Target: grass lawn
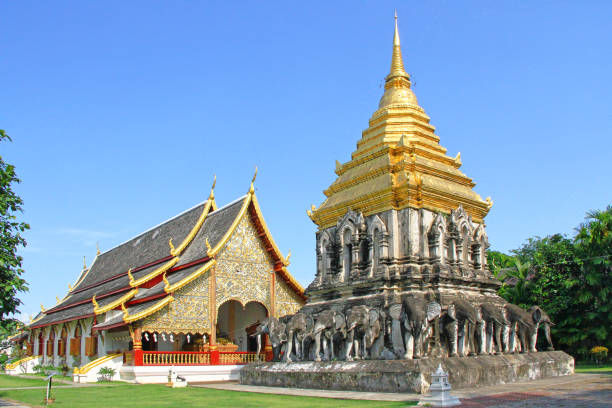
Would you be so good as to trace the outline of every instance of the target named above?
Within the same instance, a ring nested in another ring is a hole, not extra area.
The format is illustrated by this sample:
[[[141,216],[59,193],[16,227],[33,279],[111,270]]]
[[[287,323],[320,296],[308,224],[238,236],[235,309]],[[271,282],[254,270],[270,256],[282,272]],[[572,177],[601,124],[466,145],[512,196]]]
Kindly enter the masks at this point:
[[[289,407],[293,408],[306,407],[402,407],[417,403],[395,402],[361,401],[306,397],[300,397],[229,391],[190,387],[183,389],[172,389],[162,385],[116,385],[78,388],[56,388],[52,394],[56,400],[53,407],[71,407],[75,408],[104,407],[120,408],[197,407],[238,407],[242,408],[255,407]],[[6,398],[41,407],[44,394],[44,390],[10,390],[0,392],[0,398]]]
[[[2,374],[0,377],[0,388],[22,387],[45,386],[47,382],[43,379],[24,378]]]
[[[603,373],[608,374],[612,374],[612,364],[597,365],[591,364],[577,364],[575,367],[575,373],[597,373],[601,374]]]

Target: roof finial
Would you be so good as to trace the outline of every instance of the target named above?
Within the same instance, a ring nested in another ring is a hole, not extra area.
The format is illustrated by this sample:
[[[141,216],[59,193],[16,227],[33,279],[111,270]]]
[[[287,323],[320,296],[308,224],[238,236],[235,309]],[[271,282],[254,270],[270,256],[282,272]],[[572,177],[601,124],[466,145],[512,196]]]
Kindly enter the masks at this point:
[[[257,166],[255,166],[255,170],[250,187],[249,192],[251,194],[255,193],[254,192],[254,183],[256,179],[258,170]]]
[[[100,255],[101,252],[99,246],[99,242],[96,242],[96,254],[97,256]]]
[[[214,176],[213,183],[211,189],[210,196],[209,194],[209,199],[215,198],[214,197],[214,191],[216,184],[216,173]]]
[[[417,100],[414,94],[410,88],[411,87],[410,76],[405,72],[401,51],[398,25],[397,18],[397,12],[394,13],[394,29],[393,48],[391,66],[390,72],[385,79],[385,92],[379,103],[379,109],[391,105],[414,105],[418,106]]]
[[[83,259],[83,268],[84,270],[87,269],[86,260],[86,256],[84,256]]]
[[[394,36],[393,43],[393,52],[392,57],[391,70],[388,78],[395,76],[407,76],[409,75],[405,72],[401,53],[400,40],[398,28],[397,18],[397,13],[396,11],[394,16],[395,22]]]

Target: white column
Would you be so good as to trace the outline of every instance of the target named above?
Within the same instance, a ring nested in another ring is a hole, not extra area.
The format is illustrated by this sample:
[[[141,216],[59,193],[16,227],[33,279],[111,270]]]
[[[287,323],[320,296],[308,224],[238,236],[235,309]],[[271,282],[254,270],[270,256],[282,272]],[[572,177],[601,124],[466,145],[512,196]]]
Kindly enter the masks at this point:
[[[46,330],[46,333],[44,329],[43,330],[43,353],[42,351],[43,356],[41,364],[45,365],[45,363],[46,365],[48,360],[47,353],[47,347],[49,336],[50,330]]]
[[[52,329],[53,330],[55,335],[53,345],[53,351],[52,364],[57,367],[59,358],[58,357],[59,336],[56,332],[56,330]]]
[[[39,353],[39,334],[37,330],[36,330],[32,332],[33,350],[33,355],[38,355]]]
[[[101,357],[106,355],[105,346],[104,335],[105,337],[106,332],[99,332],[97,339],[98,344],[97,351],[97,355],[95,358]]]
[[[86,354],[86,338],[90,336],[92,321],[91,317],[82,321],[81,327],[82,331],[81,340],[81,366],[86,364],[91,360]]]

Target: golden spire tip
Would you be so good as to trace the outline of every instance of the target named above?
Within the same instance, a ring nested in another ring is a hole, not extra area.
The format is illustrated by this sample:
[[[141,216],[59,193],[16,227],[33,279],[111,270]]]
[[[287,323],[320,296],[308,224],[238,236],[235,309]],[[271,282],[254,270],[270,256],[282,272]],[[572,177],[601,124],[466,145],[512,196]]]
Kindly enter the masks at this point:
[[[209,194],[209,199],[214,198],[214,191],[216,184],[216,173],[214,176],[213,183],[211,189],[210,196]]]
[[[255,172],[253,176],[249,191],[250,194],[254,193],[254,183],[256,179],[258,171],[258,169],[256,165],[255,168]]]

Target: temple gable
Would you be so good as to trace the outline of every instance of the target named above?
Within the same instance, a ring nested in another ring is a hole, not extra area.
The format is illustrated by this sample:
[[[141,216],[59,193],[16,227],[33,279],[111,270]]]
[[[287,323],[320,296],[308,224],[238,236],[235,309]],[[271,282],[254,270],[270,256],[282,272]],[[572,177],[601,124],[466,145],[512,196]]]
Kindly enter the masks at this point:
[[[220,253],[216,256],[217,262],[215,267],[216,279],[216,299],[217,308],[226,301],[232,299],[240,302],[243,306],[252,301],[261,302],[270,312],[270,286],[271,274],[274,270],[274,265],[262,242],[259,238],[257,229],[249,217],[245,214],[240,221],[234,232]]]

